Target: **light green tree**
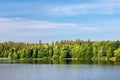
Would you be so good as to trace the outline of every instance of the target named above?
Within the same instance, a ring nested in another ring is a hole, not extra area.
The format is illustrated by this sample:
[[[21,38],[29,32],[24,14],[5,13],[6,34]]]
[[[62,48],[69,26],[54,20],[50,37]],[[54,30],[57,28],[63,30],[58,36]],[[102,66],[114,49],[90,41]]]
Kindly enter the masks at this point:
[[[114,52],[114,56],[118,59],[120,59],[120,48],[116,49]]]

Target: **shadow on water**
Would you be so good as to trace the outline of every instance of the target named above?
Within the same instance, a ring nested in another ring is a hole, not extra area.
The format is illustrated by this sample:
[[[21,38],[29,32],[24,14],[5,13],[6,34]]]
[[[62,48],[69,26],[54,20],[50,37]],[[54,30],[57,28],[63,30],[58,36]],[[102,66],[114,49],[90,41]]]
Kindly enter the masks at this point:
[[[51,60],[47,59],[43,59],[41,60],[0,60],[0,64],[65,64],[70,65],[68,64],[72,65],[70,64],[74,65],[81,64],[92,64],[90,65],[95,64],[108,65],[119,65],[120,67],[120,61],[108,61],[110,60],[106,61],[94,60]]]

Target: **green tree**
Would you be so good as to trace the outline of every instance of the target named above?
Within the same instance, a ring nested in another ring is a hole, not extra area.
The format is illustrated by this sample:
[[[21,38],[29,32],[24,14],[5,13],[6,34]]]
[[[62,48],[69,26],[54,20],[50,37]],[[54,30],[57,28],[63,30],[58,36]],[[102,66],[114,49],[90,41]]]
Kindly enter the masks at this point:
[[[4,58],[7,58],[8,56],[8,54],[6,50],[4,52]]]
[[[118,59],[120,59],[120,48],[116,49],[114,52],[114,56]]]
[[[98,57],[98,53],[97,46],[94,46],[92,52],[94,56],[93,55],[94,58]]]
[[[23,49],[19,51],[19,57],[22,58],[20,59],[25,58],[25,50]]]
[[[59,54],[60,52],[58,46],[54,46],[53,53],[53,59],[59,59]],[[57,41],[56,44],[58,44]]]
[[[100,48],[98,52],[98,56],[99,58],[104,56],[105,55],[105,51],[103,46],[101,47]]]
[[[10,52],[8,55],[8,58],[12,59],[12,55],[14,55]]]
[[[38,53],[36,49],[33,50],[32,58],[37,58]]]
[[[69,46],[64,45],[63,47],[62,45],[60,56],[60,58],[71,58],[69,47]]]
[[[106,57],[110,58],[111,56],[112,58],[113,54],[111,46],[109,46],[106,50]]]
[[[89,59],[93,57],[92,48],[92,46],[88,46],[87,48],[86,57],[89,58]]]
[[[14,52],[12,56],[12,59],[18,59],[18,56],[16,52]]]
[[[43,50],[38,50],[38,56],[37,54],[38,58],[43,58],[44,57],[44,53]]]

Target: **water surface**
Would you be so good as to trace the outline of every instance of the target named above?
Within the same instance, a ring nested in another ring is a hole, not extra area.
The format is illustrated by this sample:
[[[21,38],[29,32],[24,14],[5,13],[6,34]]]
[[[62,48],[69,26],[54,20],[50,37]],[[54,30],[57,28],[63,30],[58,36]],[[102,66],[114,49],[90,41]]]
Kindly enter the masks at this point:
[[[67,64],[63,63],[65,64],[22,64],[24,63],[18,64],[13,64],[14,62],[13,60],[12,64],[10,63],[5,64],[1,63],[0,66],[0,80],[120,80],[120,66],[115,64],[116,63],[112,64],[104,64],[106,63],[98,64],[91,64],[92,62],[90,64],[86,63],[76,64],[70,64],[72,63]],[[10,60],[9,62],[11,62]]]

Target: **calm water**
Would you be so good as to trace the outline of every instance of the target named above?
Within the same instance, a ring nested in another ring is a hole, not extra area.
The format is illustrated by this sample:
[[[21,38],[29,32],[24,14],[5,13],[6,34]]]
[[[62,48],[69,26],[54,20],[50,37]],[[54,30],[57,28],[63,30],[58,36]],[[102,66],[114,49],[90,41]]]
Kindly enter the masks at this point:
[[[31,63],[35,63],[33,64],[25,64],[24,60],[21,64],[20,63],[18,60],[17,62],[13,61],[1,61],[0,64],[0,80],[120,80],[120,67],[118,63],[112,62],[97,62],[93,64],[94,63],[90,61],[89,63],[84,63],[80,61],[75,61],[71,62],[67,61],[64,61],[60,64],[59,60],[55,62],[57,64],[46,63],[48,64],[39,63],[42,61],[35,62],[37,61],[30,61]],[[19,64],[12,64],[14,63],[19,63]],[[6,63],[8,64],[3,64]],[[37,64],[38,63],[40,64]]]

